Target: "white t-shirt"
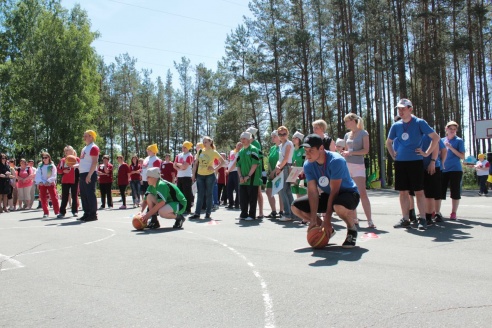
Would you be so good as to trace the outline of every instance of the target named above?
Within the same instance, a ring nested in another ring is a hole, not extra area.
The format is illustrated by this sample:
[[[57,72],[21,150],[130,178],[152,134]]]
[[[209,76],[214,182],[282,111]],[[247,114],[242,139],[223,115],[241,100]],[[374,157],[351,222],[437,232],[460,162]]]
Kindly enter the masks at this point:
[[[490,163],[486,160],[482,160],[484,161],[477,161],[476,165],[475,166],[481,169],[477,169],[477,176],[488,176],[489,174],[489,169]]]
[[[285,157],[286,159],[287,157],[287,164],[292,164],[292,159],[294,151],[294,146],[292,142],[293,141],[287,140],[283,145],[282,142],[279,146],[279,159],[277,163],[277,165],[281,164]],[[290,150],[289,154],[286,154],[286,151],[287,145],[290,145]]]
[[[194,161],[194,156],[189,152],[185,153],[181,153],[176,156],[175,162],[183,164],[184,163],[188,163],[189,165],[187,169],[185,170],[177,170],[177,176],[178,178],[183,177],[192,177],[192,165]]]
[[[149,156],[144,159],[142,166],[142,170],[141,174],[142,178],[142,181],[147,181],[147,170],[150,168],[155,167],[154,162],[160,159],[155,155],[150,157]]]
[[[228,172],[233,172],[237,171],[237,167],[236,167],[232,170],[230,170],[231,167],[235,162],[236,164],[237,154],[235,151],[236,150],[231,150],[229,157],[229,162],[227,168],[230,171]]]
[[[99,156],[99,150],[98,146],[93,143],[91,143],[83,148],[81,152],[80,158],[79,169],[79,173],[87,173],[89,172],[92,165],[93,161],[91,156]]]

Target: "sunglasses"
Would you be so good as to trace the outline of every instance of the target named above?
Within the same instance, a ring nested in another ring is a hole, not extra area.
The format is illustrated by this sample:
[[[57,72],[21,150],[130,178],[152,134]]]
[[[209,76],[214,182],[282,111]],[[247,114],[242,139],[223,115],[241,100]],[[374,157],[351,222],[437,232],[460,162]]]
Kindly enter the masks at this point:
[[[42,157],[42,159],[49,159],[49,157]]]

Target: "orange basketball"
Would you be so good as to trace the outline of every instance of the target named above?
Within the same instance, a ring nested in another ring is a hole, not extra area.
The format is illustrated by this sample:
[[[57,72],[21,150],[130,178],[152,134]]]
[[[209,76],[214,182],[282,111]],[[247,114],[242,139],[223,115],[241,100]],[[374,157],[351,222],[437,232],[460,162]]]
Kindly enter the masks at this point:
[[[77,163],[77,159],[76,157],[72,155],[68,155],[65,159],[65,162],[68,167],[71,167]]]
[[[135,229],[138,230],[142,230],[146,228],[147,227],[146,223],[143,222],[143,219],[141,215],[140,214],[136,214],[133,218],[132,220],[132,224]]]
[[[329,242],[329,238],[325,232],[324,228],[320,227],[314,227],[309,230],[308,231],[307,236],[307,240],[310,245],[311,246],[316,249],[324,248],[328,243]]]

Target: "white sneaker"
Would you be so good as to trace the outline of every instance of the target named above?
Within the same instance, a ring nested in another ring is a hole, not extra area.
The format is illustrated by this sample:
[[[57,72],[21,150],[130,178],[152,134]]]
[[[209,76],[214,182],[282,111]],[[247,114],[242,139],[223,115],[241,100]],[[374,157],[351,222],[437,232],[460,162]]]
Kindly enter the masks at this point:
[[[44,219],[49,217],[48,214],[44,214],[43,216],[43,220]]]
[[[285,222],[292,221],[292,218],[283,216],[277,219],[280,221]]]
[[[65,217],[65,215],[60,213],[60,214],[57,215],[57,218],[60,219]]]
[[[248,217],[243,220],[247,221],[251,221],[255,220],[251,217]]]

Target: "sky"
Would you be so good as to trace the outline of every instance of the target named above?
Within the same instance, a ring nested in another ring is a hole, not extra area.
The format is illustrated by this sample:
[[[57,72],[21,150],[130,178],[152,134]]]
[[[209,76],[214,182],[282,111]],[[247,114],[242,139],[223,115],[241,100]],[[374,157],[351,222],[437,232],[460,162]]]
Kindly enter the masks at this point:
[[[103,56],[107,64],[115,62],[114,58],[121,54],[127,53],[137,59],[137,69],[151,69],[154,81],[159,75],[164,81],[169,69],[173,75],[173,80],[177,82],[177,74],[174,66],[174,62],[180,63],[182,56],[190,60],[193,67],[201,63],[206,67],[215,71],[218,63],[225,54],[224,48],[226,36],[238,26],[244,22],[243,16],[251,16],[248,6],[249,0],[115,0],[62,0],[61,5],[70,10],[77,2],[87,13],[92,25],[91,30],[100,32],[100,36],[93,44],[98,54]]]

